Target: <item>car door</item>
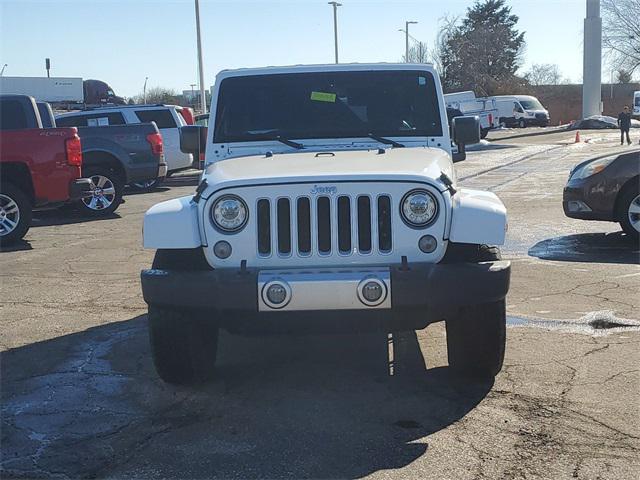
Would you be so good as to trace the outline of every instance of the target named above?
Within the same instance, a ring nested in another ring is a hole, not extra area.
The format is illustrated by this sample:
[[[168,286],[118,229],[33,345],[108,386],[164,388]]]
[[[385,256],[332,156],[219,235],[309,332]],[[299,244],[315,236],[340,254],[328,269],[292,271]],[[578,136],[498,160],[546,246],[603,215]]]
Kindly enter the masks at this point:
[[[180,149],[180,144],[179,127],[183,125],[183,121],[177,112],[170,108],[165,107],[154,109],[136,109],[135,113],[141,123],[155,122],[162,135],[165,157],[169,172],[190,167],[192,163],[192,158],[190,154],[183,153]]]

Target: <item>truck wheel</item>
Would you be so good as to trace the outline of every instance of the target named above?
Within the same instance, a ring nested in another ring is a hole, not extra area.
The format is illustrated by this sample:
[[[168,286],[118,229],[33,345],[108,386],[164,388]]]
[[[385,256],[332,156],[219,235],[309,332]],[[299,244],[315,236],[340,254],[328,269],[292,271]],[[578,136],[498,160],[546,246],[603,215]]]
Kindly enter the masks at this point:
[[[522,128],[526,128],[526,121],[524,119],[520,119],[518,123],[519,127]]]
[[[487,136],[489,132],[489,129],[487,128],[483,128],[480,133],[481,135],[481,139],[485,139]]]
[[[461,308],[458,314],[446,320],[446,332],[449,366],[462,374],[484,379],[494,377],[502,368],[505,353],[506,333],[506,308],[504,300]]]
[[[124,188],[123,180],[114,172],[110,169],[101,167],[90,166],[83,170],[83,176],[90,179],[92,183],[92,195],[88,197],[81,199],[78,204],[82,212],[88,215],[95,216],[105,216],[114,212],[118,207],[122,201],[123,188]]]
[[[640,188],[636,185],[634,188],[628,189],[623,193],[619,203],[621,211],[620,212],[620,224],[624,232],[631,238],[637,242],[640,237]]]
[[[163,381],[173,384],[189,384],[200,383],[212,379],[217,352],[218,330],[217,324],[210,319],[204,318],[200,312],[187,309],[181,310],[171,309],[154,305],[149,305],[148,315],[150,343],[153,361],[158,374]]]
[[[16,242],[24,237],[29,229],[32,217],[32,204],[27,195],[20,189],[11,183],[3,182],[0,186],[0,246],[5,246]]]
[[[129,184],[129,186],[136,190],[141,191],[151,191],[159,187],[163,183],[164,178],[157,178],[153,179]]]

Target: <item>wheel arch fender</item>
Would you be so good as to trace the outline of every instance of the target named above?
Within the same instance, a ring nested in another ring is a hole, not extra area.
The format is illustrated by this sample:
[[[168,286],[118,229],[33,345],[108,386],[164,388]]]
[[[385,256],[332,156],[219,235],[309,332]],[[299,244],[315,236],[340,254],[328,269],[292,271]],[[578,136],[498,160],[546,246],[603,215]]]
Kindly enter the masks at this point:
[[[100,167],[106,167],[111,169],[126,183],[128,180],[127,169],[123,161],[118,155],[111,151],[97,148],[91,148],[93,149],[83,150],[83,167],[95,166]]]
[[[158,249],[172,249],[195,248],[203,245],[198,222],[198,204],[192,202],[192,196],[186,196],[159,203],[151,207],[145,214],[143,224],[143,248]]]
[[[452,219],[449,240],[458,243],[484,244],[491,245],[504,245],[507,227],[507,213],[506,208],[499,198],[492,192],[468,189],[458,189],[452,200]]]

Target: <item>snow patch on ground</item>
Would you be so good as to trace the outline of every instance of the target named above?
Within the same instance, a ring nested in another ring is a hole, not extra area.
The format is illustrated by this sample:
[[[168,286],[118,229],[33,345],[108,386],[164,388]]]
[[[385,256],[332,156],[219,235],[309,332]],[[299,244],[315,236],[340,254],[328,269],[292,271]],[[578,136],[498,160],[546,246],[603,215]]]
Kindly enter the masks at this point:
[[[612,311],[595,311],[588,313],[579,319],[571,320],[550,320],[544,319],[507,316],[507,325],[511,327],[532,327],[559,331],[567,333],[576,333],[594,336],[604,336],[616,333],[620,333],[634,331],[640,332],[640,321],[636,320],[620,318],[616,316]]]

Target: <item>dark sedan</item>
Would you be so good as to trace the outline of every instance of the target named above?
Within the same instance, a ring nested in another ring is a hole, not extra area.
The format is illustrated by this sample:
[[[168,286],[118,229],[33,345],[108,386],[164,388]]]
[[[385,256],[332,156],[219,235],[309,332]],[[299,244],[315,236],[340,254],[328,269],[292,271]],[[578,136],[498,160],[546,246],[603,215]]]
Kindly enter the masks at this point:
[[[617,154],[593,158],[579,164],[573,168],[563,194],[563,206],[565,214],[569,217],[578,219],[608,221],[619,222],[626,234],[637,241],[640,235],[640,148]]]

